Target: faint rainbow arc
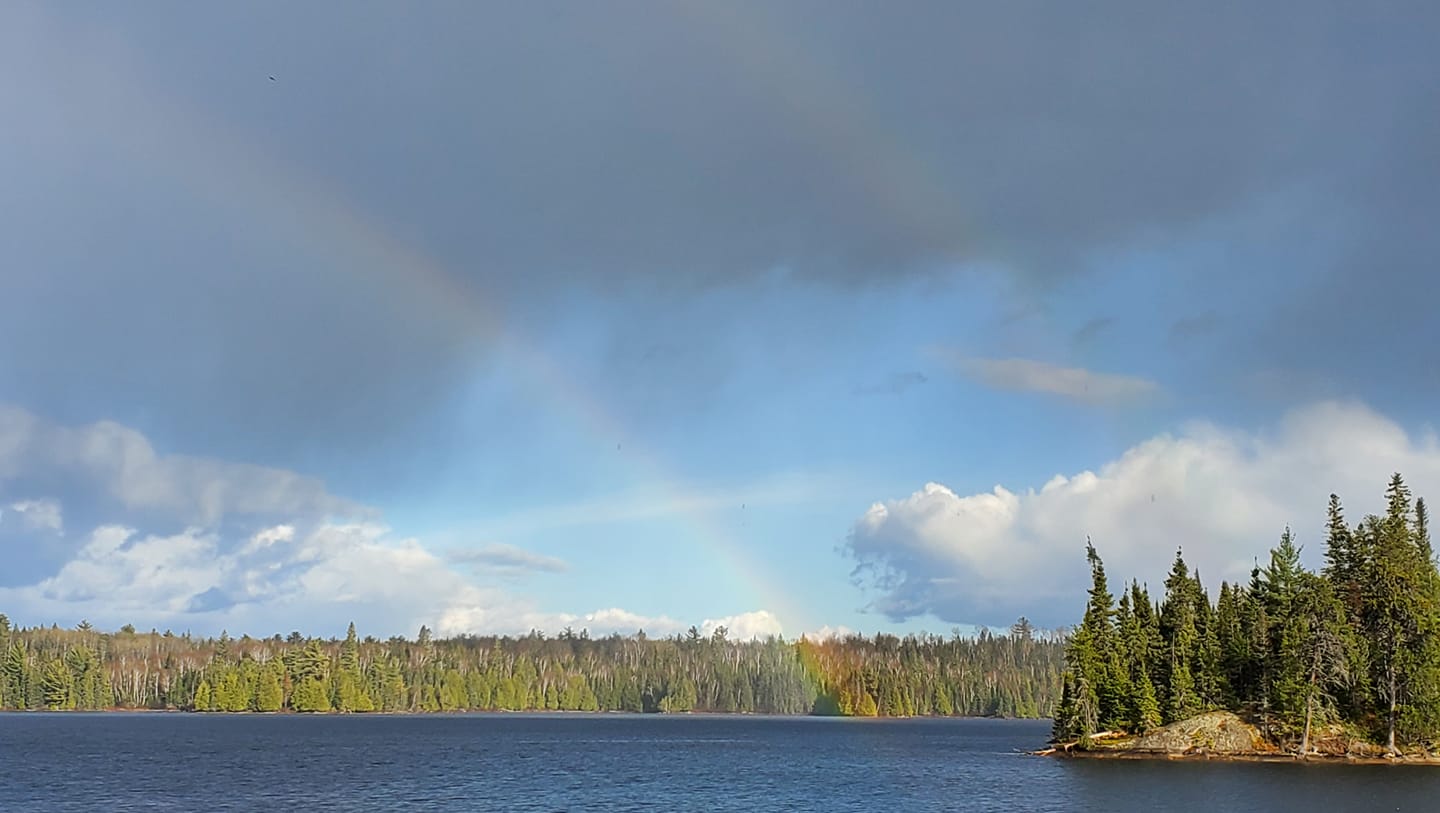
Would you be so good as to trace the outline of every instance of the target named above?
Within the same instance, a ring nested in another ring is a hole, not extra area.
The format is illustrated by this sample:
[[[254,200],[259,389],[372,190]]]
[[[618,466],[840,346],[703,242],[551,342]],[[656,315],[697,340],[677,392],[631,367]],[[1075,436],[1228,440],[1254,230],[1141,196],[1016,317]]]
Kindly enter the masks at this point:
[[[245,200],[247,212],[260,213],[281,229],[300,230],[295,239],[360,260],[348,268],[402,293],[423,294],[428,313],[441,313],[481,340],[503,344],[528,377],[551,397],[547,404],[565,410],[590,433],[618,441],[628,449],[625,459],[642,479],[658,484],[664,497],[682,494],[681,480],[593,396],[578,387],[556,362],[503,317],[482,294],[444,270],[442,266],[363,215],[354,205],[315,182],[302,182],[300,172],[246,147],[226,134],[154,98],[147,99],[146,109],[185,137],[170,146],[168,167],[187,185],[216,197],[224,206]],[[703,509],[687,512],[693,538],[726,567],[735,582],[749,589],[754,599],[782,620],[796,625],[803,617],[763,565],[723,528],[708,520]],[[234,159],[220,162],[220,154]]]

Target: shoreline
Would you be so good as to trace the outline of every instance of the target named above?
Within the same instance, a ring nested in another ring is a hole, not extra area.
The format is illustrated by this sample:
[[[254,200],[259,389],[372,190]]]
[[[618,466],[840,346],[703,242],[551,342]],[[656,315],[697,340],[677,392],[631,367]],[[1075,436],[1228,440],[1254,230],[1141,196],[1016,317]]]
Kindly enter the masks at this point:
[[[268,711],[197,711],[180,708],[138,708],[112,707],[101,709],[0,709],[0,714],[74,714],[79,715],[124,714],[175,714],[218,717],[265,716],[288,717],[366,717],[407,716],[421,717],[526,715],[533,716],[605,716],[672,718],[680,717],[818,719],[869,721],[928,720],[979,720],[1037,722],[1048,719],[981,715],[850,716],[801,713],[791,714],[752,712],[703,711],[657,712],[610,710],[583,711],[579,710],[543,709],[510,710],[506,709],[459,709],[444,711],[427,711],[413,710],[346,712],[339,711],[299,712],[290,710]]]
[[[1304,756],[1282,753],[1243,753],[1231,754],[1199,751],[1179,753],[1112,749],[1087,750],[1052,748],[1029,752],[1033,756],[1050,757],[1060,759],[1144,760],[1182,762],[1239,762],[1326,765],[1400,765],[1433,766],[1440,765],[1440,756],[1402,755],[1395,757],[1317,754]]]

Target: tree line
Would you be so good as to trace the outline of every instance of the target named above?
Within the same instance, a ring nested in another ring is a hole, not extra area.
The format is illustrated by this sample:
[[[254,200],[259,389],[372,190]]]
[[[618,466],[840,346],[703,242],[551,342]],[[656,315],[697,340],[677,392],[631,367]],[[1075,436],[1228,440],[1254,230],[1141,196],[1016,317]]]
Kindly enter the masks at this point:
[[[552,636],[434,638],[424,626],[415,638],[360,639],[352,623],[344,639],[321,640],[294,633],[285,638],[203,638],[159,632],[139,633],[130,626],[105,634],[84,623],[75,629],[14,627],[0,614],[0,709],[176,709],[206,712],[415,712],[560,710],[646,712],[708,712],[869,716],[935,715],[1049,717],[1059,699],[1063,641],[1059,632],[1041,633],[1023,619],[1004,634],[847,637],[822,640],[732,641],[723,627],[703,636],[696,628],[669,638],[615,635],[592,639],[585,630]]]
[[[1349,526],[1337,495],[1329,498],[1323,568],[1318,574],[1303,568],[1294,536],[1287,527],[1263,566],[1257,561],[1247,584],[1222,583],[1214,601],[1178,551],[1159,602],[1134,580],[1115,601],[1095,547],[1086,543],[1092,581],[1084,616],[1067,643],[1061,700],[1055,714],[1053,734],[1056,741],[1082,741],[1103,730],[1137,733],[1211,710],[1232,710],[1262,721],[1270,735],[1308,752],[1316,726],[1338,724],[1397,753],[1397,741],[1428,744],[1440,734],[1440,577],[1428,530],[1428,512],[1423,499],[1414,499],[1400,474],[1394,475],[1386,489],[1386,511]]]

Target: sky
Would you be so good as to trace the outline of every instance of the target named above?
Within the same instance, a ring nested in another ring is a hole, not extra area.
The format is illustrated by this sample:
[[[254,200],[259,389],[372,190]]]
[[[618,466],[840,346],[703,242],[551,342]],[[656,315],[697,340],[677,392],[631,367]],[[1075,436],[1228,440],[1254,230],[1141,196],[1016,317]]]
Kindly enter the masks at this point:
[[[1432,3],[962,3],[462,3],[30,4],[0,7],[0,609],[18,623],[335,636],[353,619],[364,635],[559,632],[676,634],[692,625],[741,636],[1002,629],[1022,614],[1045,628],[1071,624],[1083,604],[1088,537],[1115,579],[1160,583],[1178,548],[1211,585],[1243,577],[1289,525],[1315,567],[1328,494],[1339,493],[1352,520],[1379,508],[1388,476],[1402,471],[1418,495],[1439,494],[1440,278],[1440,13]]]

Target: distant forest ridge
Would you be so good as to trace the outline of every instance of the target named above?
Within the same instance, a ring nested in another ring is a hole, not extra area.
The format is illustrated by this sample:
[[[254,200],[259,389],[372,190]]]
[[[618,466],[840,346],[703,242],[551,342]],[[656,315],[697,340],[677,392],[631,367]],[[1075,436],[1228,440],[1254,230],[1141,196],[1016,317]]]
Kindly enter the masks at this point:
[[[1097,549],[1087,548],[1093,577],[1087,607],[1067,646],[1063,694],[1054,722],[1055,741],[1085,743],[1101,731],[1138,733],[1212,710],[1233,710],[1258,721],[1275,741],[1306,755],[1319,732],[1382,744],[1393,755],[1399,742],[1431,747],[1440,742],[1440,576],[1428,528],[1428,510],[1423,499],[1414,499],[1401,474],[1394,474],[1386,490],[1386,511],[1351,526],[1346,522],[1338,496],[1330,495],[1323,568],[1319,574],[1303,569],[1291,530],[1285,529],[1264,566],[1256,565],[1247,584],[1222,583],[1214,601],[1178,551],[1158,603],[1135,581],[1115,601]]]
[[[1040,632],[1022,618],[1004,635],[981,630],[975,637],[860,635],[815,641],[735,641],[721,628],[707,636],[693,628],[670,639],[612,635],[601,639],[568,630],[558,636],[433,638],[423,626],[415,640],[359,638],[352,623],[344,640],[306,638],[295,632],[287,638],[202,638],[158,632],[138,633],[128,625],[115,633],[101,633],[84,622],[77,629],[15,627],[0,614],[0,708],[65,710],[172,709],[207,712],[422,712],[542,710],[802,714],[899,717],[916,715],[1050,717],[1060,697],[1064,642],[1060,632]]]

